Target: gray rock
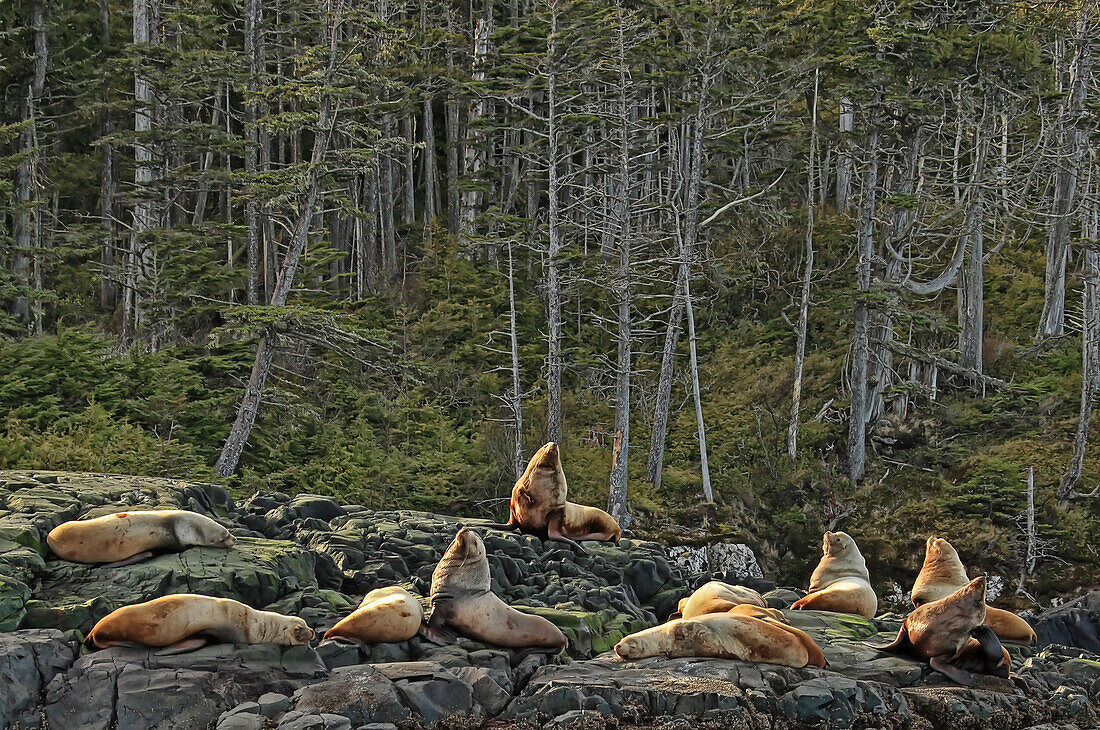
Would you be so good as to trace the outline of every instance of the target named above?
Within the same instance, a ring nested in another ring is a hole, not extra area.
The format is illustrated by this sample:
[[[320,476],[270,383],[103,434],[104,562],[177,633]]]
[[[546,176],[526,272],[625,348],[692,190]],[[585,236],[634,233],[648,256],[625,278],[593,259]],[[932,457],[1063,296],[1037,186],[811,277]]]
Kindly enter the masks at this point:
[[[0,728],[19,723],[29,724],[36,723],[38,713],[36,707],[43,689],[58,673],[66,671],[75,659],[74,643],[58,630],[26,630],[0,634],[0,719]]]
[[[286,711],[290,704],[291,698],[283,694],[269,692],[260,696],[256,702],[257,706],[257,713],[269,718],[274,718]]]
[[[292,704],[296,710],[307,713],[328,713],[344,715],[353,725],[371,722],[400,722],[410,718],[410,712],[401,702],[398,692],[392,681],[376,669],[368,665],[335,669],[330,678],[325,681],[310,685],[295,693]]]
[[[216,726],[216,730],[262,730],[264,723],[264,718],[258,715],[252,714],[233,714],[235,715],[224,716],[219,720]]]

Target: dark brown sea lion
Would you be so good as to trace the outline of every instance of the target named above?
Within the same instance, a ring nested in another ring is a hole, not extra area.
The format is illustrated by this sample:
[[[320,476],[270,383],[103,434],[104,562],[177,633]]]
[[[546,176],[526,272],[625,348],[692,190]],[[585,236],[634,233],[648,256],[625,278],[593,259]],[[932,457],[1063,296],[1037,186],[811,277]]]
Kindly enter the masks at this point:
[[[911,596],[914,605],[918,607],[926,603],[945,597],[966,584],[968,580],[965,568],[957,552],[946,539],[930,536],[926,542],[926,554],[922,568],[913,585]],[[992,607],[987,607],[985,624],[991,628],[1000,639],[1028,646],[1036,641],[1036,634],[1027,622],[1012,612]]]
[[[928,661],[931,667],[958,683],[968,686],[974,686],[973,670],[989,667],[999,671],[1004,652],[994,633],[983,628],[986,611],[985,597],[986,581],[984,577],[978,577],[947,597],[924,604],[913,611],[905,620],[894,642],[884,645],[867,644],[875,648],[890,653],[911,655],[915,658]]]

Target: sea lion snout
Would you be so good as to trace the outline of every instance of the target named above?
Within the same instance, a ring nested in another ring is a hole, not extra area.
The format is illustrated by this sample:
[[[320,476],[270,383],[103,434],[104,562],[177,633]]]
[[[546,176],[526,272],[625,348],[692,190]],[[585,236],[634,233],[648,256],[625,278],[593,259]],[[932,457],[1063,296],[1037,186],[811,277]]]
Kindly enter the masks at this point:
[[[549,442],[541,448],[536,456],[536,463],[539,468],[554,470],[556,471],[560,463],[560,456],[558,446],[555,442]]]
[[[314,636],[313,630],[306,625],[303,624],[294,626],[292,634],[294,641],[300,644],[305,644],[312,640]]]

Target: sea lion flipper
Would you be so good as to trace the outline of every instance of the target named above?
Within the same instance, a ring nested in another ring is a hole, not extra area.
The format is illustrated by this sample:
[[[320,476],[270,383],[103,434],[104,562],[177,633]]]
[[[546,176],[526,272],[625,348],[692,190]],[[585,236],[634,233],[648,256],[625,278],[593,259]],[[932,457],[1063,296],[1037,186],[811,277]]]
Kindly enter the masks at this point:
[[[906,651],[912,644],[905,626],[903,625],[894,641],[887,644],[874,644],[870,642],[862,642],[867,646],[884,652],[896,654]]]
[[[549,516],[547,524],[547,536],[549,540],[556,540],[565,542],[571,545],[579,552],[587,555],[589,551],[572,538],[565,535],[561,530],[563,515],[563,510],[559,510]]]
[[[457,633],[445,627],[436,628],[431,626],[427,623],[423,623],[418,632],[422,636],[427,640],[438,645],[449,645],[455,643],[458,637]]]
[[[944,656],[932,656],[929,661],[930,666],[937,671],[963,686],[972,687],[976,684],[974,677],[970,672],[952,665],[947,660]]]
[[[994,665],[1000,662],[1002,658],[1004,650],[999,638],[991,628],[985,625],[980,625],[970,632],[971,636],[980,644],[982,652],[987,661]]]
[[[193,636],[175,643],[159,651],[155,652],[155,656],[167,656],[184,653],[198,649],[206,645],[209,641],[205,637],[197,636]]]
[[[453,644],[457,639],[458,634],[447,626],[453,612],[453,596],[438,593],[432,596],[431,603],[432,611],[430,617],[422,623],[418,633],[433,643],[441,645]]]
[[[123,567],[143,561],[152,557],[153,553],[149,551],[144,551],[136,554],[125,559],[118,561],[101,565],[102,568],[112,568]]]

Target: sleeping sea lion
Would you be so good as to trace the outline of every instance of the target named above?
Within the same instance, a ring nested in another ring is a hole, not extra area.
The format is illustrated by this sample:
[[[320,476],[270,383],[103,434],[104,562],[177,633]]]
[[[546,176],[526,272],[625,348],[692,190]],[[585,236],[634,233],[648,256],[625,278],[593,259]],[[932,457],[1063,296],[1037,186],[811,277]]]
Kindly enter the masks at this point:
[[[313,632],[301,618],[253,609],[236,600],[189,594],[175,594],[117,609],[96,623],[86,640],[87,645],[103,648],[118,645],[138,645],[150,647],[168,647],[164,654],[177,653],[199,648],[209,642],[250,644],[267,643],[286,645],[307,644],[313,637]]]
[[[793,604],[792,609],[807,609],[856,614],[872,619],[877,611],[877,597],[870,583],[866,563],[854,540],[845,532],[826,532],[823,537],[823,555],[811,578],[808,594]]]
[[[968,580],[965,568],[957,552],[946,539],[929,536],[926,542],[926,554],[922,568],[913,585],[911,596],[914,605],[918,607],[926,603],[945,597],[966,584]],[[1010,611],[987,606],[985,624],[991,628],[1000,639],[1029,646],[1036,641],[1036,633],[1026,621]]]
[[[358,640],[367,643],[388,643],[408,640],[417,634],[423,621],[423,609],[419,601],[407,590],[398,585],[373,590],[366,595],[356,610],[325,633],[324,640],[340,637]]]
[[[763,598],[756,590],[741,586],[732,585],[719,581],[710,581],[699,588],[689,596],[679,600],[678,611],[670,615],[669,619],[690,618],[710,613],[723,613],[738,605],[745,604],[760,607],[767,606]]]
[[[820,649],[809,635],[773,618],[767,609],[748,606],[739,606],[729,612],[708,614],[692,618],[679,619],[629,635],[620,641],[613,649],[619,657],[629,660],[655,656],[678,657],[708,657],[777,664],[799,668],[809,665],[825,667],[825,661]]]
[[[867,645],[889,653],[903,653],[928,662],[933,668],[961,685],[973,686],[975,682],[972,671],[989,668],[999,671],[1004,652],[995,634],[983,626],[986,610],[985,598],[986,582],[985,577],[978,577],[947,597],[924,604],[913,611],[905,620],[894,642],[884,645]]]
[[[430,597],[432,611],[430,619],[420,630],[428,639],[440,643],[452,641],[455,633],[480,641],[504,647],[549,649],[556,653],[566,646],[567,638],[554,624],[542,617],[521,612],[507,605],[491,591],[490,569],[483,540],[468,528],[461,528],[433,573]]]
[[[54,553],[64,560],[86,563],[108,563],[110,568],[125,565],[151,557],[154,552],[177,552],[191,546],[232,547],[236,541],[227,529],[208,517],[187,510],[154,510],[121,512],[92,519],[65,522],[52,530],[47,537],[48,545]]]

